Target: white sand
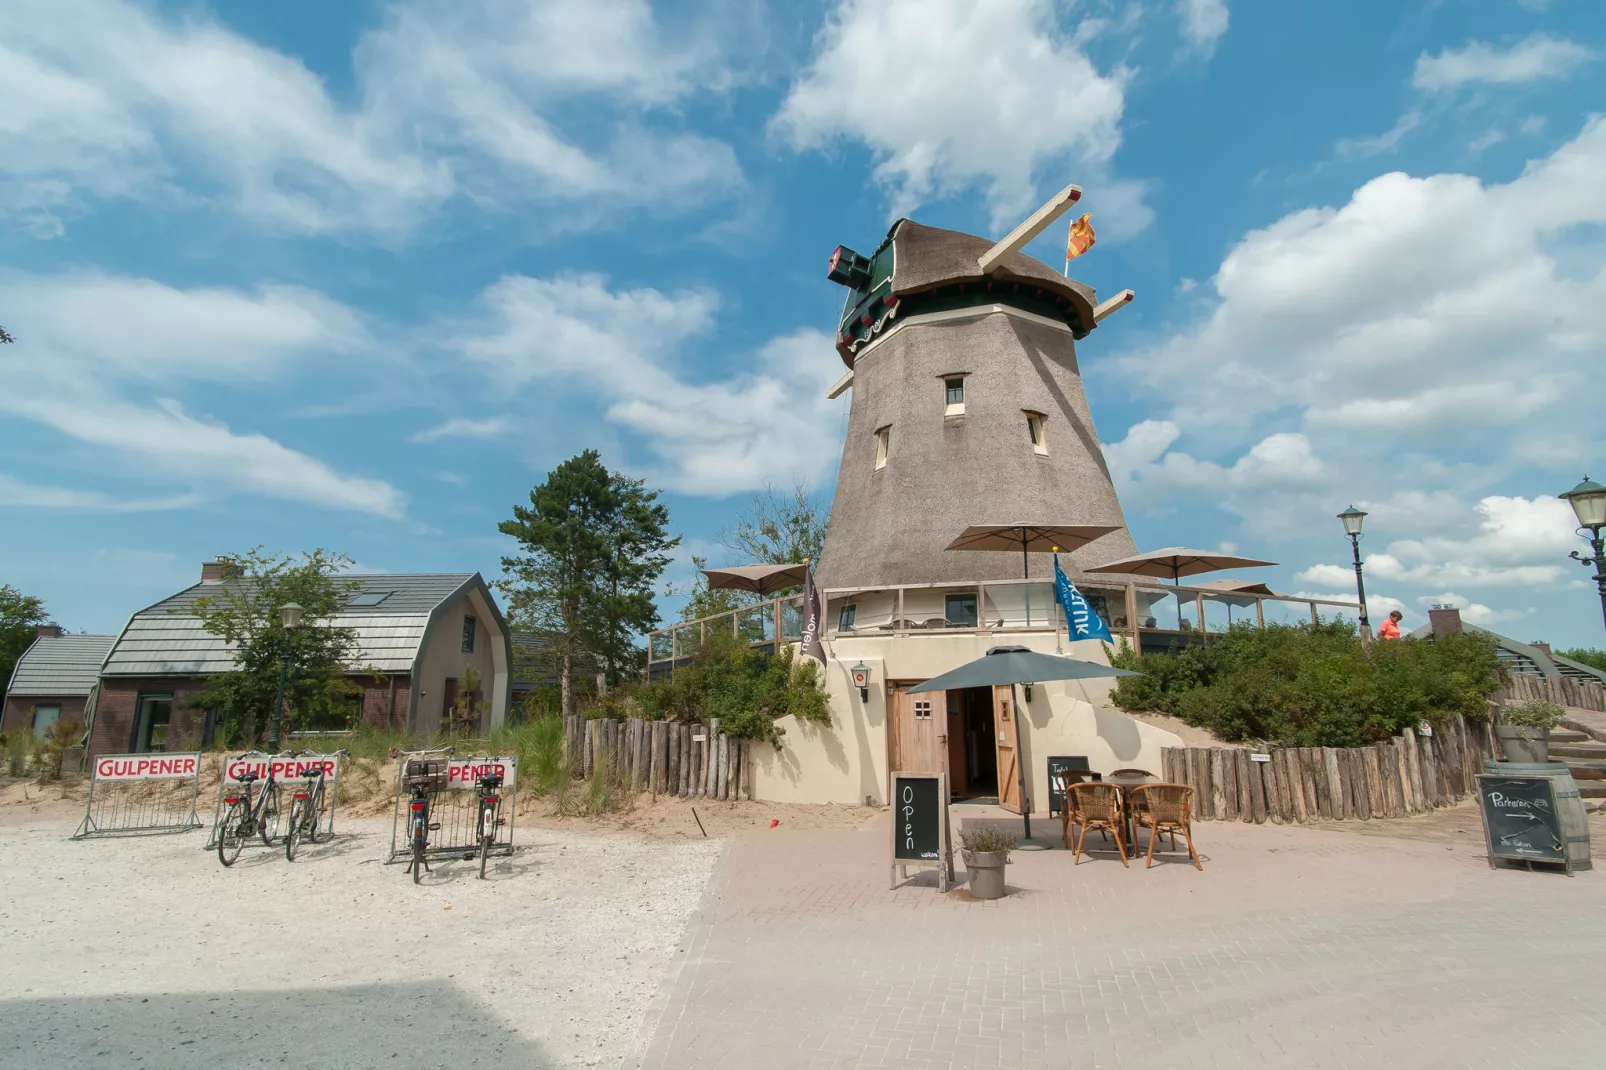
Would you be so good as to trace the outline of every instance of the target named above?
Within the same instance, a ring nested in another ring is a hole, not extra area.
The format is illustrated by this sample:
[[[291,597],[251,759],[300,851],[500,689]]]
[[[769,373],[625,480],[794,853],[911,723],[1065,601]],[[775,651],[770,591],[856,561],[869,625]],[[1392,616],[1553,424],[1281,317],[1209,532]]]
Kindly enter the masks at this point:
[[[310,1068],[616,1065],[638,1051],[642,1021],[706,887],[722,844],[715,839],[678,842],[550,828],[519,829],[520,850],[481,882],[474,862],[446,861],[417,888],[399,865],[382,865],[390,840],[390,821],[342,819],[332,844],[303,846],[294,864],[278,849],[249,848],[231,870],[202,848],[205,833],[69,843],[75,820],[57,819],[0,827],[0,866],[6,882],[1,904],[0,1067],[130,1067],[208,1070],[269,1064]]]

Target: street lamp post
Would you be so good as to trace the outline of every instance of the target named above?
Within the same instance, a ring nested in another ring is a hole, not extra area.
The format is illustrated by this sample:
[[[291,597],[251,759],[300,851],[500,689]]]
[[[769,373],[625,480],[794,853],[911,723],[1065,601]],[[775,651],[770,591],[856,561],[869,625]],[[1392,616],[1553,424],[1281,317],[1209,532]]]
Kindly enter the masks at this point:
[[[1354,568],[1356,577],[1359,605],[1359,619],[1360,627],[1369,631],[1369,623],[1364,586],[1362,562],[1358,546],[1361,537],[1364,519],[1368,514],[1351,505],[1347,510],[1337,515],[1343,524],[1344,529],[1352,544]]]
[[[288,667],[291,651],[291,632],[298,627],[304,611],[302,607],[292,602],[284,605],[279,609],[280,621],[285,631],[281,646],[281,663],[272,716],[269,745],[269,753],[278,753],[280,740],[282,710]]]
[[[1589,479],[1587,475],[1579,485],[1560,496],[1572,506],[1580,526],[1578,530],[1581,535],[1586,531],[1594,556],[1584,557],[1575,550],[1569,555],[1583,565],[1595,567],[1594,577],[1602,603],[1603,620],[1606,620],[1606,545],[1603,545],[1602,529],[1606,527],[1606,487]]]

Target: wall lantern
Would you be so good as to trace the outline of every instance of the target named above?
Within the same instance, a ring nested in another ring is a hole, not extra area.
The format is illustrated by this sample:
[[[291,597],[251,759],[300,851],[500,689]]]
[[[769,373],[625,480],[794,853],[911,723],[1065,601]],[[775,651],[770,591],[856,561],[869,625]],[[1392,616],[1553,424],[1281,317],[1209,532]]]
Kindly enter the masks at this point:
[[[868,696],[870,668],[861,662],[852,667],[851,672],[854,685],[859,689],[862,702],[868,702]]]
[[[1033,683],[1025,683],[1023,686],[1024,700],[1029,704],[1032,700],[1032,693]]]

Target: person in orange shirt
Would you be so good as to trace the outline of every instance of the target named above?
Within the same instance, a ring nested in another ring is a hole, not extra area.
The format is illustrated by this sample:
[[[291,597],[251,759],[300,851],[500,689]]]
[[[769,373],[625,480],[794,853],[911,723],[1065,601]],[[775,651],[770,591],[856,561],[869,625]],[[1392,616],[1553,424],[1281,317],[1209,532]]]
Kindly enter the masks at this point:
[[[1395,610],[1390,613],[1388,618],[1380,625],[1378,632],[1378,639],[1398,639],[1402,637],[1399,623],[1403,618],[1403,613],[1399,610]]]

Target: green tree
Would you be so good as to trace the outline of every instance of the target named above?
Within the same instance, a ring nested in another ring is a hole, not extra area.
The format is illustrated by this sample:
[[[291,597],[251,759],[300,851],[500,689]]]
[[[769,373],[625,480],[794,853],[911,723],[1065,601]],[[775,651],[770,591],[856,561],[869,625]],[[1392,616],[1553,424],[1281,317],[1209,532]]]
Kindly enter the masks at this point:
[[[331,623],[361,583],[338,578],[352,563],[348,556],[319,549],[299,555],[277,555],[256,546],[242,554],[220,556],[226,578],[214,592],[197,599],[192,609],[207,630],[235,647],[235,669],[210,677],[190,705],[219,711],[232,739],[245,745],[259,742],[270,719],[285,650],[289,650],[285,700],[288,730],[347,727],[363,688],[349,678],[357,652],[355,631]],[[304,611],[299,627],[286,631],[280,622],[279,608],[288,603],[299,604]]]
[[[9,344],[15,342],[15,338],[11,335],[2,327],[0,327],[0,344]]]
[[[521,553],[502,558],[504,573],[497,585],[508,600],[509,614],[519,626],[540,635],[556,664],[563,715],[572,714],[575,670],[596,667],[613,684],[638,657],[635,638],[658,624],[654,585],[680,538],[667,535],[668,510],[644,483],[606,469],[595,450],[587,450],[561,464],[530,491],[530,505],[514,505],[512,519],[499,523],[498,530],[518,541]]]
[[[722,546],[740,558],[742,564],[792,564],[819,560],[830,515],[829,506],[816,497],[807,483],[799,480],[788,494],[767,483],[763,492],[753,495],[734,527],[719,534],[718,538]]]
[[[44,602],[36,597],[22,594],[20,590],[9,585],[0,585],[0,690],[9,681],[17,661],[35,639],[38,626],[50,621]]]

